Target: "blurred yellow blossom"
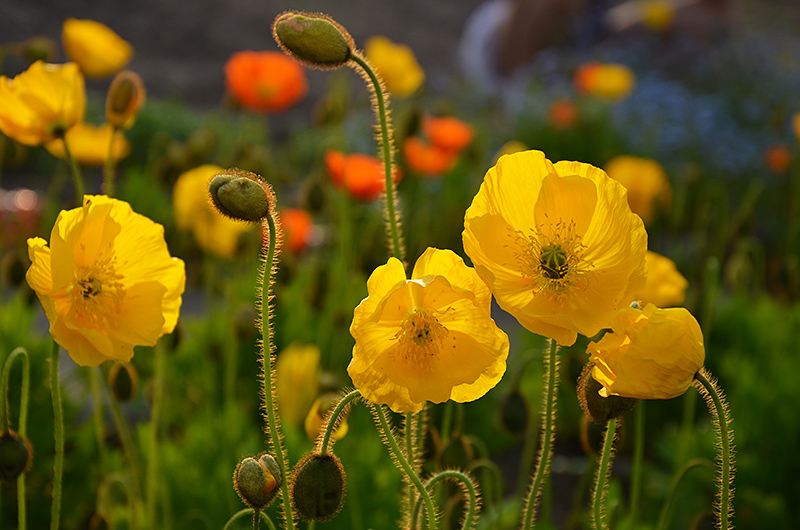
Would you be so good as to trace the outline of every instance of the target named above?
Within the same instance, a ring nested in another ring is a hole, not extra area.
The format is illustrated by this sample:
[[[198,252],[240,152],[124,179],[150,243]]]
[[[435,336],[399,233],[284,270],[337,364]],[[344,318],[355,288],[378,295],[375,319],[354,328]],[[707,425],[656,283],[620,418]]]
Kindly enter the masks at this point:
[[[176,223],[179,229],[192,232],[199,247],[203,250],[224,258],[232,258],[236,253],[239,235],[251,229],[253,225],[233,220],[220,214],[211,204],[208,195],[208,185],[214,176],[225,171],[222,167],[206,164],[180,174],[173,189],[173,206]]]
[[[642,21],[643,25],[652,31],[659,32],[666,30],[673,24],[676,15],[675,11],[675,7],[671,2],[664,0],[647,0],[642,3]]]
[[[646,283],[643,290],[637,296],[642,306],[649,303],[661,308],[679,305],[684,302],[688,285],[688,281],[677,269],[674,262],[668,258],[649,250],[646,255],[646,261],[648,270]]]
[[[31,264],[26,276],[27,281],[40,299],[50,324],[50,332],[56,342],[65,349],[76,363],[83,366],[95,366],[106,360],[130,361],[135,345],[153,346],[158,338],[174,329],[179,315],[185,281],[184,262],[171,257],[164,239],[162,226],[134,212],[126,202],[102,196],[86,195],[82,207],[60,212],[51,233],[49,248],[44,239],[38,237],[27,240]]]
[[[305,432],[309,439],[313,442],[323,433],[326,426],[325,421],[328,413],[335,407],[342,395],[335,393],[326,393],[315,400],[311,407],[305,419],[304,424]],[[335,442],[345,437],[349,430],[346,416],[342,414],[337,428],[331,433],[331,437]]]
[[[389,92],[398,97],[403,98],[410,96],[421,86],[425,79],[425,74],[418,62],[411,48],[404,44],[396,44],[385,36],[375,36],[368,39],[365,46],[365,53],[369,61],[378,72],[383,80]]]
[[[796,112],[792,117],[792,128],[796,139],[800,144],[800,112]]]
[[[293,342],[277,354],[275,367],[277,399],[282,420],[295,427],[302,425],[317,395],[319,378],[321,370],[320,363],[320,350],[316,345]]]
[[[108,158],[112,135],[114,133],[114,142],[113,151],[115,160],[123,159],[129,155],[131,147],[128,141],[121,132],[115,132],[111,125],[107,123],[97,126],[85,122],[81,122],[67,131],[65,138],[71,154],[77,163],[84,166],[103,166]],[[45,143],[45,147],[52,155],[62,159],[66,159],[63,140],[58,139]]]
[[[555,339],[562,347],[574,344],[578,333],[591,337],[606,326],[614,312],[628,305],[645,284],[647,236],[641,219],[630,211],[625,198],[625,189],[599,169],[584,163],[563,161],[553,164],[538,150],[503,156],[488,172],[465,217],[465,227],[462,234],[464,249],[481,278],[486,282],[500,306],[511,314],[528,330]]]
[[[576,89],[579,93],[588,94],[612,102],[619,101],[628,97],[632,92],[635,86],[635,77],[632,71],[624,65],[613,63],[603,63],[592,62],[581,65],[575,73],[574,80]]]
[[[11,79],[0,75],[0,131],[18,142],[33,146],[52,140],[83,120],[86,104],[86,99],[84,79],[75,63],[69,63],[61,65],[49,64],[37,61],[24,72]]]
[[[656,160],[628,155],[621,155],[613,158],[606,164],[605,169],[609,176],[623,185],[627,190],[628,202],[632,211],[640,216],[646,225],[651,224],[659,210],[666,210],[671,206],[672,194],[670,184],[663,167]]]
[[[496,326],[490,315],[491,294],[474,270],[466,266],[461,258],[451,251],[428,248],[417,261],[409,281],[401,261],[392,258],[373,272],[367,283],[368,295],[355,310],[350,332],[356,340],[348,372],[356,388],[370,401],[388,405],[394,412],[419,412],[427,401],[439,403],[452,399],[458,402],[466,402],[478,399],[499,382],[505,372],[509,343],[507,335]]]
[[[611,395],[641,399],[670,399],[685,393],[691,384],[695,373],[703,366],[705,355],[702,331],[695,318],[684,308],[660,309],[649,303],[641,310],[630,307],[618,312],[611,323],[612,332],[606,333],[600,341],[589,343],[587,350],[591,361],[596,363],[591,376],[603,386],[599,393],[604,397]]]
[[[516,140],[511,140],[502,145],[498,150],[493,157],[493,164],[496,164],[500,157],[506,155],[513,154],[529,150],[529,147],[524,143],[520,141]]]
[[[88,78],[100,78],[110,76],[125,67],[133,56],[133,47],[107,26],[99,22],[72,18],[68,18],[64,22],[62,32],[62,42],[66,56],[79,65],[81,70]]]

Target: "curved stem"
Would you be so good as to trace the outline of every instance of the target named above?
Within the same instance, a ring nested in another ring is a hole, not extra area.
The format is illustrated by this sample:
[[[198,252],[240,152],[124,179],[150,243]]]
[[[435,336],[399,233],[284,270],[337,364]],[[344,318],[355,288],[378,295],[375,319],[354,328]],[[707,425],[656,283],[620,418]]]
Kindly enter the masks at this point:
[[[556,341],[549,339],[550,345],[549,352],[544,362],[546,382],[544,389],[543,414],[543,431],[541,441],[541,450],[530,490],[525,502],[526,506],[522,530],[531,530],[534,521],[536,506],[544,481],[549,474],[552,457],[552,450],[555,434],[555,424],[556,398],[558,387],[558,360],[557,356],[558,346]]]
[[[272,313],[269,307],[271,290],[273,279],[273,269],[276,256],[276,246],[277,230],[272,214],[267,216],[269,239],[264,271],[262,276],[261,297],[261,325],[263,349],[261,353],[262,383],[262,409],[266,415],[270,440],[276,461],[284,477],[281,483],[282,506],[285,523],[289,529],[294,529],[294,520],[289,492],[288,470],[280,430],[280,426],[275,415],[273,374]]]
[[[229,530],[234,522],[244,517],[244,516],[254,514],[254,510],[251,508],[244,508],[230,517],[230,518],[223,527],[223,530]],[[267,514],[262,511],[259,511],[258,518],[260,520],[265,520],[270,530],[276,530],[276,527]]]
[[[608,476],[613,455],[613,447],[616,434],[617,419],[612,417],[607,423],[603,446],[596,477],[593,495],[593,526],[595,530],[605,530],[606,527],[603,522],[604,508],[604,502],[607,494],[608,486]]]
[[[401,241],[399,214],[396,210],[394,185],[392,177],[392,164],[393,151],[391,138],[389,132],[389,124],[387,107],[381,83],[373,69],[365,59],[357,53],[353,53],[352,59],[362,70],[366,75],[371,83],[375,97],[376,111],[379,121],[385,178],[387,219],[390,243],[392,251],[392,255],[401,261],[405,260],[405,251]]]
[[[406,474],[408,478],[416,487],[425,503],[428,516],[428,526],[429,530],[437,530],[435,511],[432,500],[428,492],[419,477],[405,457],[388,423],[388,420],[382,406],[378,404],[372,404],[373,411],[378,419],[385,440],[388,444],[396,461]]]
[[[678,471],[670,485],[669,494],[661,509],[656,527],[656,530],[662,530],[666,528],[668,524],[672,506],[677,495],[678,486],[683,477],[693,468],[703,466],[713,470],[713,466],[707,459],[697,458],[689,461]]]
[[[54,415],[54,427],[55,449],[53,487],[51,510],[51,519],[50,530],[57,530],[60,526],[60,514],[63,468],[64,452],[63,413],[59,381],[59,346],[54,340],[50,361],[50,379],[51,393]]]
[[[360,397],[361,393],[357,388],[341,398],[329,416],[325,431],[320,446],[320,454],[324,456],[327,454],[329,442],[334,428],[340,415],[351,401],[356,398]]]
[[[135,447],[129,424],[120,407],[119,402],[113,391],[109,391],[108,394],[111,414],[113,422],[119,436],[123,452],[128,465],[128,473],[131,484],[129,490],[129,498],[132,508],[132,513],[138,514],[142,498],[140,462]],[[134,529],[138,528],[137,521],[132,521],[131,524]]]
[[[472,527],[477,511],[477,491],[473,481],[468,475],[456,470],[447,470],[436,474],[428,480],[425,484],[426,489],[431,489],[439,482],[445,479],[455,479],[461,482],[465,487],[468,494],[469,500],[462,530],[466,530]],[[411,524],[411,528],[415,527],[417,518],[421,507],[419,500],[415,504]]]
[[[82,174],[79,167],[73,157],[69,149],[65,134],[62,134],[60,137],[64,146],[65,156],[69,165],[78,206],[83,205],[84,187]]]
[[[704,367],[695,375],[695,386],[705,400],[710,412],[714,418],[712,424],[716,434],[719,452],[717,459],[719,464],[718,475],[718,503],[715,503],[715,509],[720,525],[720,530],[727,530],[731,527],[730,523],[733,513],[732,499],[733,465],[733,432],[729,425],[731,420],[729,410],[723,394],[716,381]]]
[[[110,143],[106,160],[103,168],[104,190],[105,194],[110,197],[113,197],[115,192],[116,160],[114,154],[114,142],[119,130],[117,126],[112,126],[112,132],[110,138]]]
[[[16,358],[20,358],[22,365],[22,377],[20,393],[20,406],[18,424],[18,433],[22,441],[26,439],[30,370],[28,351],[24,348],[18,346],[8,357],[5,362],[2,373],[2,382],[0,382],[0,414],[3,418],[0,432],[8,432],[10,428],[10,414],[7,403],[7,391],[11,368]],[[18,529],[23,530],[27,529],[26,516],[25,471],[17,477],[17,497]]]

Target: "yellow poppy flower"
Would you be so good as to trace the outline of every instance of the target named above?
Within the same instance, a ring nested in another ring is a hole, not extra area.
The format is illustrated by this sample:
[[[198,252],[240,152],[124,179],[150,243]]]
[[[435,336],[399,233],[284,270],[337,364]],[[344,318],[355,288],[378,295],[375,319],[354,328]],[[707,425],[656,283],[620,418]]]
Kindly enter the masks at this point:
[[[637,296],[640,301],[640,305],[651,303],[658,307],[668,307],[682,304],[685,299],[688,282],[677,269],[674,262],[668,258],[649,250],[646,255],[646,260],[648,272],[646,284],[643,289]]]
[[[29,256],[32,263],[26,275],[27,281],[40,299],[50,324],[50,333],[58,344],[65,349],[76,363],[83,366],[95,366],[106,360],[130,361],[135,345],[154,345],[159,337],[172,331],[177,323],[185,281],[184,262],[170,256],[163,235],[163,227],[147,218],[134,212],[126,202],[102,196],[85,196],[83,206],[59,214],[51,234],[49,248],[45,240],[39,237],[28,239]]]
[[[394,412],[418,412],[427,400],[438,404],[450,399],[459,402],[475,401],[497,384],[505,372],[509,343],[507,335],[496,326],[490,315],[491,294],[474,270],[466,266],[461,258],[451,251],[428,248],[415,265],[411,280],[407,280],[403,265],[398,259],[392,258],[373,272],[367,283],[368,295],[355,310],[350,332],[356,340],[348,372],[355,385],[365,398],[373,402],[388,405]]]
[[[396,44],[385,36],[375,36],[368,39],[365,46],[365,53],[368,60],[380,75],[390,93],[401,98],[409,97],[421,86],[425,79],[425,73],[419,64],[411,48],[404,44]]]
[[[125,67],[133,56],[133,47],[107,26],[97,21],[69,18],[64,21],[62,32],[62,42],[65,54],[72,61],[77,63],[85,76],[92,78],[100,78],[110,76]]]
[[[608,175],[622,184],[627,190],[628,202],[632,211],[640,216],[646,225],[650,224],[655,218],[658,211],[668,209],[671,203],[672,195],[670,184],[663,167],[656,160],[628,155],[621,155],[611,159],[606,165],[605,169]]]
[[[462,235],[465,250],[477,272],[487,284],[501,307],[510,313],[528,330],[555,339],[562,347],[574,344],[578,333],[591,337],[606,326],[615,311],[628,305],[644,285],[646,274],[645,260],[647,236],[641,219],[630,211],[626,201],[624,188],[599,169],[584,163],[563,161],[553,164],[540,151],[526,151],[502,157],[487,173],[479,191],[465,215],[465,228]]]
[[[103,166],[107,160],[112,136],[114,130],[109,123],[98,126],[81,122],[66,132],[66,142],[71,154],[77,163],[84,166]],[[121,160],[129,155],[131,148],[129,143],[122,132],[117,132],[114,137],[114,160]],[[53,155],[61,159],[66,159],[64,147],[64,142],[60,139],[55,139],[45,144],[45,148]]]
[[[203,250],[224,258],[233,258],[237,249],[238,239],[241,234],[251,229],[253,225],[233,220],[222,215],[211,204],[208,197],[208,185],[215,175],[224,171],[222,167],[206,164],[180,174],[173,189],[173,208],[177,226],[182,230],[191,231],[199,247]]]
[[[658,309],[651,303],[642,310],[629,307],[617,313],[611,324],[613,331],[608,333],[598,342],[591,342],[587,349],[591,361],[596,363],[591,376],[604,386],[599,392],[604,398],[610,395],[641,399],[669,399],[684,394],[691,384],[695,373],[703,366],[705,355],[702,331],[695,318],[684,308]]]
[[[635,74],[627,67],[622,64],[589,62],[580,66],[576,72],[574,78],[576,89],[579,93],[588,94],[610,102],[616,102],[627,98],[635,88]]]
[[[642,21],[643,25],[652,31],[657,32],[661,32],[669,28],[673,23],[676,16],[675,7],[671,2],[663,0],[647,0],[642,5]]]
[[[18,75],[13,80],[0,75],[0,131],[20,143],[33,146],[49,141],[83,120],[86,105],[85,84],[77,65],[73,63],[60,65],[48,64],[37,61],[24,72]]]
[[[320,365],[320,349],[315,345],[303,345],[299,343],[292,343],[277,354],[275,366],[277,399],[282,420],[296,427],[302,425],[317,395],[318,385],[321,370]]]

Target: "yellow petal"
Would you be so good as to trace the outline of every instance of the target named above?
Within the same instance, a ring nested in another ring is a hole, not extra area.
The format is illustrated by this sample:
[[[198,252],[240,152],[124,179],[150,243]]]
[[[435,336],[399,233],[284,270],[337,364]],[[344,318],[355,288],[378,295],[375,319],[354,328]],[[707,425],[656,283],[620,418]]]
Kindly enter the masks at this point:
[[[81,69],[87,77],[107,77],[122,69],[130,60],[133,54],[133,47],[107,26],[97,21],[68,18],[63,25],[62,38],[65,54],[73,61],[79,64]]]

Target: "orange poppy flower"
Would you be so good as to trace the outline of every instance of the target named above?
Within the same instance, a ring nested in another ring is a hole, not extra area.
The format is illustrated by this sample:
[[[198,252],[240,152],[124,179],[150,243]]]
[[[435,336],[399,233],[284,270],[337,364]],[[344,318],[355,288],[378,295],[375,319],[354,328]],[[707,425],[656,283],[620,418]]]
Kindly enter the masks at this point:
[[[765,153],[765,162],[767,167],[773,172],[779,174],[783,174],[787,172],[792,162],[792,156],[791,152],[787,146],[781,144],[768,147]]]
[[[300,254],[308,247],[313,227],[313,221],[310,215],[306,210],[293,208],[286,208],[281,210],[280,214],[281,222],[284,234],[284,243],[291,253],[296,254]]]
[[[426,117],[423,124],[423,129],[425,134],[432,144],[449,151],[459,152],[472,143],[474,136],[474,132],[472,126],[454,117]]]
[[[590,62],[582,65],[575,71],[573,80],[577,93],[588,94],[609,102],[615,102],[627,98],[635,88],[636,77],[629,68],[621,64]]]
[[[404,141],[403,148],[403,153],[408,166],[415,172],[427,176],[444,174],[452,168],[455,162],[456,153],[426,142],[417,137],[409,137]]]
[[[226,87],[235,100],[247,109],[264,112],[277,112],[285,110],[299,102],[308,93],[308,83],[305,71],[299,63],[280,52],[264,51],[243,51],[233,54],[225,65]]]
[[[346,157],[342,152],[334,149],[329,149],[324,155],[324,161],[327,173],[333,184],[339,187],[342,185],[342,178]]]
[[[560,99],[553,102],[550,107],[548,115],[550,123],[555,127],[559,129],[568,129],[577,121],[578,115],[577,107],[575,105],[570,99]]]
[[[376,199],[385,188],[384,167],[383,162],[376,158],[368,155],[358,153],[346,155],[334,150],[329,150],[325,156],[326,166],[331,179],[337,187],[344,187],[353,197],[363,201],[370,201]],[[396,168],[393,179],[396,184],[402,177],[402,173]]]

